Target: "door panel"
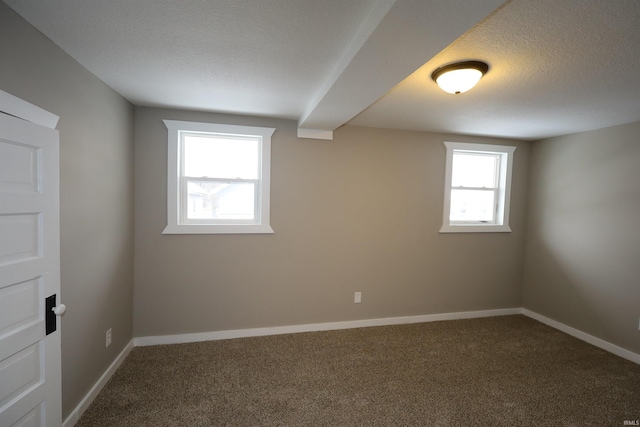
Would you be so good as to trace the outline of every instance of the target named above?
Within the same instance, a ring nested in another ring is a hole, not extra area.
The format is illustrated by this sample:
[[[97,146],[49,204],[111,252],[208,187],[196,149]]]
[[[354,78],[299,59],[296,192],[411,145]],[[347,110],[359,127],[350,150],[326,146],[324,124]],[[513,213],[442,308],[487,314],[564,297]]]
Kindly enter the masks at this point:
[[[2,236],[0,243],[0,266],[16,262],[23,262],[29,260],[38,258],[41,254],[40,225],[40,214],[32,213],[22,213],[24,214],[4,215],[0,215],[0,236]]]
[[[45,335],[45,297],[59,292],[59,199],[58,132],[0,112],[0,426],[61,426],[60,329],[49,335]]]
[[[39,178],[38,173],[40,170],[38,155],[38,148],[32,146],[14,143],[5,140],[0,142],[0,158],[11,159],[11,163],[4,165],[3,169],[0,169],[0,191],[23,192],[37,192],[38,188]]]

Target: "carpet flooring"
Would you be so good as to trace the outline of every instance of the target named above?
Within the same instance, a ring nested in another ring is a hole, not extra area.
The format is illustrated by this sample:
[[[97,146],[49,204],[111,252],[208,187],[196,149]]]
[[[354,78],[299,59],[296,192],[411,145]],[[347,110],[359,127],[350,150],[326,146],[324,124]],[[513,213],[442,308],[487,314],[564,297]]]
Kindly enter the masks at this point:
[[[120,426],[483,426],[622,426],[640,419],[640,366],[590,345],[524,316],[516,315],[489,318],[282,335],[195,343],[134,348],[122,365],[78,422],[79,427]]]

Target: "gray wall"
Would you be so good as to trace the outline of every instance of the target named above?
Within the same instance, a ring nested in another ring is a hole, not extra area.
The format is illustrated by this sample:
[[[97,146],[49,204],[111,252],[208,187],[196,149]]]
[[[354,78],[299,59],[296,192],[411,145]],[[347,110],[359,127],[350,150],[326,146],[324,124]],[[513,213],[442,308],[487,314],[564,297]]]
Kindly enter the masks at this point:
[[[133,107],[16,14],[4,3],[0,1],[0,89],[33,103],[59,116],[61,179],[61,297],[68,309],[62,320],[62,359],[63,417],[68,415],[132,338],[133,240]],[[113,345],[105,349],[105,330],[113,327]]]
[[[520,285],[522,276],[528,155],[528,143],[492,139],[362,128],[346,126],[336,131],[334,141],[296,139],[296,122],[136,107],[135,144],[135,192],[136,206],[134,332],[136,337],[338,321],[516,307],[521,307]],[[161,119],[187,120],[273,127],[271,212],[274,235],[161,235],[166,222],[167,131]],[[445,139],[454,141],[511,144],[518,145],[515,157],[511,221],[513,233],[438,234],[441,225],[444,181]],[[363,291],[363,304],[353,305],[353,291]]]
[[[640,334],[638,327],[640,312],[640,234],[638,224],[640,213],[640,122],[540,141],[533,144],[530,183],[530,193],[525,272],[523,286],[523,303],[524,307],[639,354],[640,352]]]

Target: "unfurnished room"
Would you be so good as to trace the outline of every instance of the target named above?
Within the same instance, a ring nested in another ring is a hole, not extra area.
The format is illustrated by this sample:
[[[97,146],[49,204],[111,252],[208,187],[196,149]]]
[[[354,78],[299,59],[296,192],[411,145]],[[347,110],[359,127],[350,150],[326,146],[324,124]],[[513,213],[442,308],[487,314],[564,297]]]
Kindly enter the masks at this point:
[[[640,0],[1,0],[0,5],[0,426],[147,426],[640,426],[640,52]]]

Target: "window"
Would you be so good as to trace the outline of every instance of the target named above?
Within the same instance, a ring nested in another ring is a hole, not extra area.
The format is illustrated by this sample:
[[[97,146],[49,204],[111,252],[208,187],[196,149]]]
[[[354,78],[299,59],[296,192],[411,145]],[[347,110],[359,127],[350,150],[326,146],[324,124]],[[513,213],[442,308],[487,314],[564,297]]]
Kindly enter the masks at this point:
[[[440,232],[510,232],[509,217],[510,190],[513,154],[516,147],[508,146],[444,142],[446,149],[446,168],[443,225]]]
[[[197,234],[274,233],[269,224],[270,176],[270,152],[271,136],[276,129],[269,128],[164,120],[168,133],[168,207],[167,211],[168,223],[162,234]]]

